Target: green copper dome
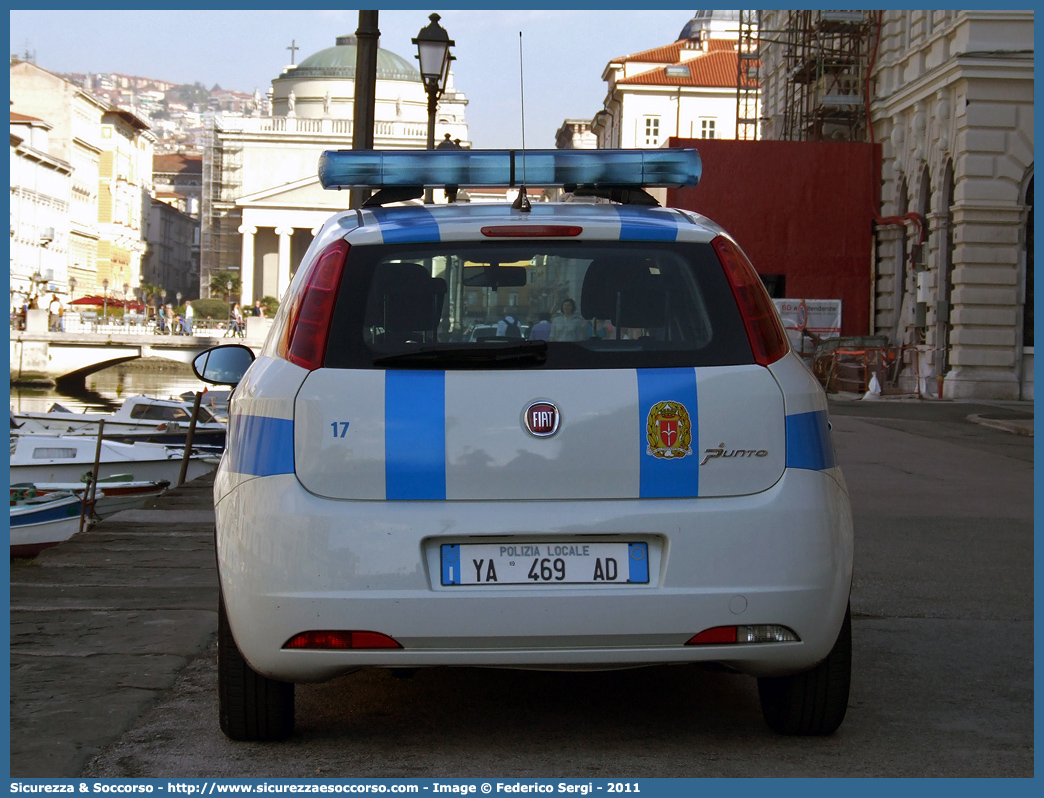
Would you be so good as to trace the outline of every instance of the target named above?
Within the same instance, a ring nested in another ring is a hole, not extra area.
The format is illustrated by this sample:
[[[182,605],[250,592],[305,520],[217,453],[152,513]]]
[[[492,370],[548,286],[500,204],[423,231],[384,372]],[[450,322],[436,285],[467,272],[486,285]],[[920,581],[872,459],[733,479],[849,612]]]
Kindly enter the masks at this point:
[[[281,77],[312,77],[355,78],[357,50],[357,39],[353,36],[345,36],[336,38],[336,45],[317,52],[303,60],[295,69],[285,71]],[[401,57],[385,49],[378,49],[377,62],[377,79],[422,82],[418,69]]]

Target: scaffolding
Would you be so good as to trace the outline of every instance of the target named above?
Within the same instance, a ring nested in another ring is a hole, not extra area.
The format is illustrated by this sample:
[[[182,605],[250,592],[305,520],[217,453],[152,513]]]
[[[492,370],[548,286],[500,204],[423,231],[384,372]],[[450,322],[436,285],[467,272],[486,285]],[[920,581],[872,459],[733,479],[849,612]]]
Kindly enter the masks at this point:
[[[236,203],[240,196],[242,184],[242,139],[234,131],[225,129],[215,114],[207,114],[204,121],[203,182],[201,223],[200,282],[200,296],[210,297],[210,282],[217,272],[240,273],[241,237],[239,231],[241,223],[241,212]]]
[[[754,140],[758,138],[758,117],[760,82],[760,46],[759,36],[761,11],[740,10],[739,13],[740,21],[737,51],[737,83],[736,139],[741,140]]]
[[[782,138],[790,140],[817,141],[827,140],[862,141],[865,135],[865,110],[869,48],[871,25],[867,12],[835,10],[786,11],[787,20],[783,30],[785,75],[785,92]]]

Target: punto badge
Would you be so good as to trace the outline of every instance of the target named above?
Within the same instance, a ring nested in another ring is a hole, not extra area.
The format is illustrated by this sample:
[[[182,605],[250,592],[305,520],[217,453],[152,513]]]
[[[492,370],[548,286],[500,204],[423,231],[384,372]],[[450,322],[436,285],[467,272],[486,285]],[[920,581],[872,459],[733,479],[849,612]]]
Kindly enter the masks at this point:
[[[691,443],[692,436],[690,416],[685,406],[678,402],[667,401],[656,403],[650,410],[647,421],[647,436],[648,444],[647,453],[655,457],[667,459],[681,458],[692,454]]]
[[[549,437],[555,434],[559,428],[560,416],[558,409],[552,402],[539,401],[531,404],[526,408],[523,415],[526,429],[531,434],[537,437]]]

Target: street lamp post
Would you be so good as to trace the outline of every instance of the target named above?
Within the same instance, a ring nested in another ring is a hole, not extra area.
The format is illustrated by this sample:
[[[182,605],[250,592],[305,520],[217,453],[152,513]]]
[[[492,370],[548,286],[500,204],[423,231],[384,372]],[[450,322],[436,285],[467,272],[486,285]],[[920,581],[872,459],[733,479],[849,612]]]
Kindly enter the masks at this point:
[[[69,288],[70,292],[70,301],[74,299],[74,293],[77,283],[76,277],[70,277],[68,281]]]
[[[128,296],[130,288],[128,283],[123,283],[124,305],[124,324],[126,324],[126,318],[128,311]]]
[[[102,282],[103,288],[103,318],[107,324],[107,296],[109,284],[109,280],[104,278]]]
[[[232,317],[231,316],[231,297],[232,283],[230,279],[226,283],[226,293],[227,317],[227,321],[230,322]]]
[[[420,63],[420,70],[428,100],[427,150],[434,150],[434,133],[437,104],[445,89],[448,76],[450,62],[453,58],[449,50],[456,43],[448,38],[448,33],[439,24],[440,15],[434,13],[429,16],[430,24],[423,28],[412,42],[418,49],[417,57]],[[431,204],[433,200],[433,189],[427,188],[425,192],[425,204]]]

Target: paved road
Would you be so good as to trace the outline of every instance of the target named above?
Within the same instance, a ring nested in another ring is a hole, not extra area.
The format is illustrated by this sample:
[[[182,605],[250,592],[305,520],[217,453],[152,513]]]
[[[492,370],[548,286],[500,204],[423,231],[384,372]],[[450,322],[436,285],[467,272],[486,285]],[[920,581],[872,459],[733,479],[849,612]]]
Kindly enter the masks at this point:
[[[775,736],[762,724],[754,679],[677,666],[598,674],[554,674],[485,670],[432,669],[403,681],[383,672],[355,674],[326,684],[298,686],[297,734],[282,745],[235,744],[223,739],[216,725],[215,647],[193,660],[154,709],[85,768],[83,776],[223,777],[394,777],[569,776],[583,777],[876,776],[1027,777],[1033,774],[1033,439],[969,422],[966,416],[1031,417],[1032,407],[880,402],[839,402],[832,405],[835,445],[852,493],[857,535],[854,611],[854,681],[847,720],[837,734],[827,739],[787,739]]]

